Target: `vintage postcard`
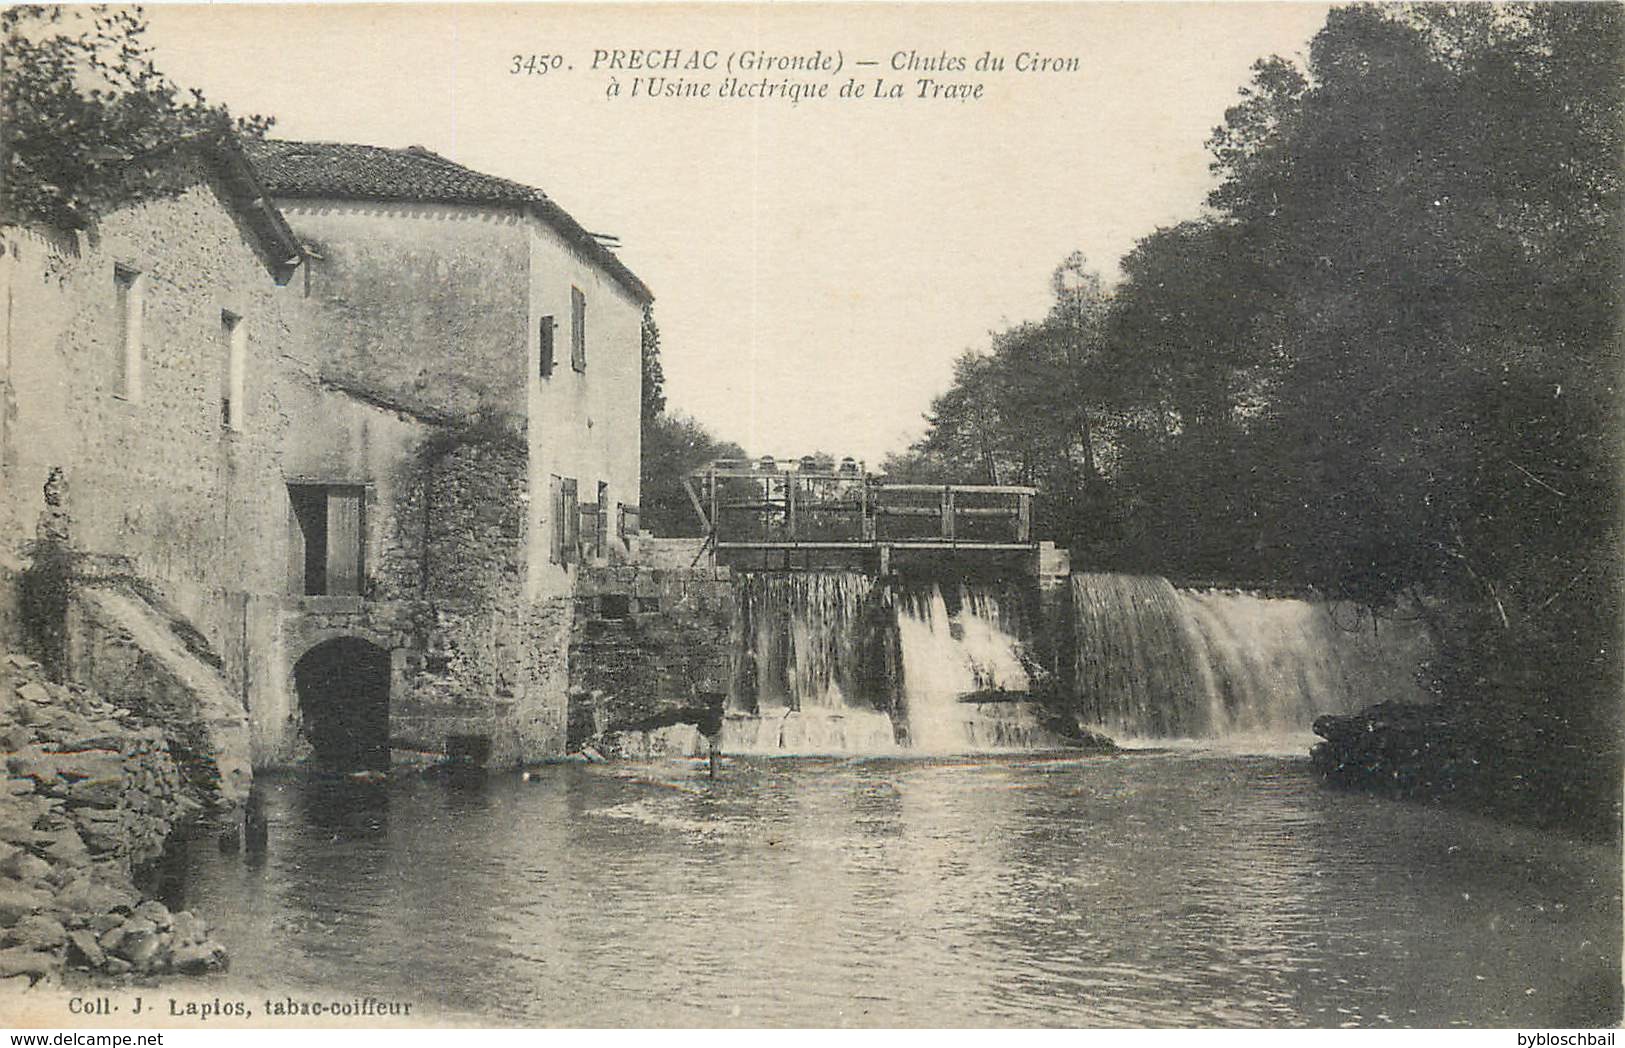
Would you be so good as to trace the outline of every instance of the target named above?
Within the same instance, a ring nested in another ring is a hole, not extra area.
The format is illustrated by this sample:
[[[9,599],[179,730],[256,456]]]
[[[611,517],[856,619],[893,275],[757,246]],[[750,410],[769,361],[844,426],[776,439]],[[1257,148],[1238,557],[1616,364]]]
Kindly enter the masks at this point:
[[[10,5],[0,12],[0,1026],[16,1028],[1516,1028],[1548,1045],[1610,1044],[1621,1015],[1620,400],[1625,8],[1617,4],[1127,3]]]

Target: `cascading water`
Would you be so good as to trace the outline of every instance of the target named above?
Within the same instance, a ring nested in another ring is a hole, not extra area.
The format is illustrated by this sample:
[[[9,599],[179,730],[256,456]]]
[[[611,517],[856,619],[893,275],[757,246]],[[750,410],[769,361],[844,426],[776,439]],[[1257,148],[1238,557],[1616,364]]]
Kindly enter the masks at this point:
[[[1427,646],[1422,629],[1390,623],[1381,637],[1340,625],[1324,603],[1230,591],[1177,589],[1163,578],[1082,573],[1072,576],[1076,683],[1080,719],[1119,738],[1288,737],[1307,733],[1316,715],[1343,712],[1390,698],[1418,699],[1413,673]]]
[[[1393,698],[1417,699],[1414,670],[1428,651],[1422,629],[1388,622],[1379,636],[1337,623],[1329,604],[1231,591],[1179,589],[1162,578],[1107,574],[1076,574],[1071,581],[1073,624],[1072,687],[1065,695],[1046,674],[1039,687],[1026,645],[1032,603],[1003,587],[972,583],[885,583],[856,572],[761,573],[740,576],[736,673],[721,736],[724,753],[946,753],[1065,746],[1066,721],[1120,739],[1280,740],[1298,749],[1315,717]]]
[[[869,576],[850,572],[746,573],[739,583],[738,667],[723,730],[723,750],[738,753],[886,753],[903,747],[911,751],[941,753],[1058,745],[1060,740],[1045,730],[1027,698],[1030,683],[1015,613],[996,589],[965,584],[893,591]]]
[[[990,591],[963,585],[958,588],[956,608],[952,611],[940,585],[901,597],[896,618],[901,658],[902,697],[911,748],[926,752],[959,752],[976,749],[1025,747],[1048,742],[1029,709],[1011,696],[1027,697],[1031,677],[1021,657],[1022,642],[1004,618],[1000,599]],[[966,702],[967,695],[1004,700],[991,702]]]
[[[875,684],[885,676],[873,668],[875,578],[853,572],[745,573],[739,583],[738,667],[723,730],[723,751],[741,753],[881,753],[896,748],[894,727],[885,709],[884,688]]]

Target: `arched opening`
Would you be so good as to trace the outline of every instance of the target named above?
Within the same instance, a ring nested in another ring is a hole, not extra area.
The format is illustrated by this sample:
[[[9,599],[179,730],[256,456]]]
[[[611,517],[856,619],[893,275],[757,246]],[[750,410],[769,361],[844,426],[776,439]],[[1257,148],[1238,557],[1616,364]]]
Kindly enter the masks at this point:
[[[349,770],[387,768],[389,761],[389,698],[391,662],[389,652],[357,637],[341,637],[318,644],[307,652],[293,668],[305,735],[312,746],[317,761],[324,766]]]

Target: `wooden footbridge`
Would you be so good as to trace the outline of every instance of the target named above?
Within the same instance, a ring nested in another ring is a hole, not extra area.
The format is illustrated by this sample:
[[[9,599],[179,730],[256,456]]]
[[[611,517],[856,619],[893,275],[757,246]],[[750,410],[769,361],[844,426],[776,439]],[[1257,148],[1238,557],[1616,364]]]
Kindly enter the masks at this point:
[[[899,483],[866,473],[852,458],[833,465],[807,458],[784,465],[769,457],[757,460],[720,459],[684,477],[684,485],[707,534],[707,545],[716,563],[738,567],[784,570],[847,567],[890,572],[894,557],[1020,558],[1035,552],[1039,545],[1032,541],[1032,501],[1037,489],[1027,486]]]

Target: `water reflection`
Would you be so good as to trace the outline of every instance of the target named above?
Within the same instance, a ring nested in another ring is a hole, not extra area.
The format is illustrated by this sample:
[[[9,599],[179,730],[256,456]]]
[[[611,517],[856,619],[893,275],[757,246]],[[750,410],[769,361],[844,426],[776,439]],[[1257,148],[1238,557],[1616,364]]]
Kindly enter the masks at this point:
[[[1619,860],[1610,850],[1442,811],[1320,789],[1301,760],[1145,752],[1116,757],[1034,756],[980,760],[731,760],[715,782],[700,764],[564,766],[482,782],[269,780],[260,786],[268,842],[259,863],[200,841],[185,858],[184,902],[220,926],[235,956],[221,987],[346,988],[506,1024],[637,1025],[1592,1025],[1616,1021],[1619,1007]]]

